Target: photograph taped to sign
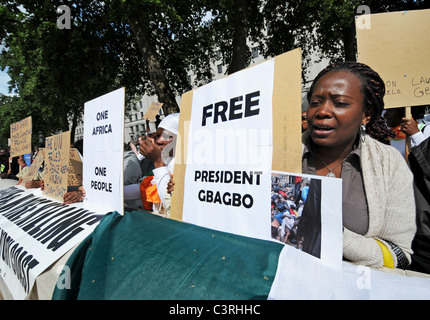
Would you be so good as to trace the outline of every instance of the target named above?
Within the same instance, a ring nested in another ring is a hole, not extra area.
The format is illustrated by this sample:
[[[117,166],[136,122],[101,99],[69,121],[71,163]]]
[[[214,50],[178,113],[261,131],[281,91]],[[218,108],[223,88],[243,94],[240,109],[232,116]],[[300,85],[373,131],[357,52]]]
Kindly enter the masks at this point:
[[[342,180],[340,179],[301,174],[272,171],[271,184],[270,207],[271,223],[271,238],[313,256],[335,267],[340,267],[342,260]]]

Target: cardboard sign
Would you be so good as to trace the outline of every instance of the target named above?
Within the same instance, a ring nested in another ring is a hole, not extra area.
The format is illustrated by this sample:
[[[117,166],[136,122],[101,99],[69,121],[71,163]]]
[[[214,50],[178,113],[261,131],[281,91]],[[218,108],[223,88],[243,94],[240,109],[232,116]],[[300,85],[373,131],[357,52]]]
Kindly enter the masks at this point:
[[[163,103],[161,103],[153,102],[148,109],[144,116],[144,118],[150,121],[154,121],[156,116],[159,112],[163,105]]]
[[[301,173],[301,50],[297,49],[280,56],[211,83],[186,94],[182,97],[178,139],[176,150],[174,175],[175,191],[172,196],[171,217],[218,230],[264,239],[270,238],[270,216],[269,211],[271,169]]]
[[[64,196],[67,192],[69,171],[70,145],[70,131],[46,138],[45,145],[45,157],[44,180],[45,187],[43,193],[45,195],[62,202]]]
[[[37,155],[33,162],[23,177],[23,179],[21,183],[21,185],[25,186],[26,182],[34,180],[35,177],[37,173],[44,161],[45,155],[44,150],[42,147],[37,154]]]
[[[84,201],[85,206],[92,209],[107,212],[116,211],[122,215],[124,211],[123,197],[123,189],[124,161],[123,157],[124,137],[125,92],[125,87],[117,90],[85,103],[84,118],[84,148],[83,155],[85,158],[83,165],[83,185],[86,192],[86,197]]]
[[[83,182],[82,176],[83,166],[83,162],[81,157],[77,149],[75,148],[71,148],[70,151],[69,167],[68,186],[82,186]]]
[[[430,61],[428,55],[430,51],[430,38],[427,32],[430,28],[430,10],[418,10],[376,14],[369,15],[370,28],[366,29],[356,24],[358,55],[358,61],[366,64],[379,73],[386,85],[385,108],[402,107],[430,104]]]
[[[11,157],[14,157],[26,154],[31,152],[32,123],[32,119],[31,116],[20,121],[10,125],[10,153]]]

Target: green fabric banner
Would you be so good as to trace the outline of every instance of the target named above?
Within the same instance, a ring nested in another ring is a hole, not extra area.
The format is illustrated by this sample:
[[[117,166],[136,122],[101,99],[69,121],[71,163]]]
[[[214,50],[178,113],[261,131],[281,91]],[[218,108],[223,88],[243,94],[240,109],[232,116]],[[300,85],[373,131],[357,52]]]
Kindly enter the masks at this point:
[[[53,300],[78,299],[105,300],[109,299],[122,300],[150,300],[229,300],[266,299],[268,295],[277,270],[278,258],[283,245],[279,243],[244,237],[217,231],[139,211],[125,212],[124,217],[116,212],[107,214],[90,236],[85,239],[69,258],[66,267],[71,269],[71,289],[62,289],[56,288],[53,294]]]

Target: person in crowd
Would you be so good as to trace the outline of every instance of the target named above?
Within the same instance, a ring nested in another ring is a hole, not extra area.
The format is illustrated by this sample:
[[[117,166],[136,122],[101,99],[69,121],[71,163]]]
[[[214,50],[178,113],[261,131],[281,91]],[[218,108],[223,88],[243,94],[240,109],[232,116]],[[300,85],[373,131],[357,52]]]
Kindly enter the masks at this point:
[[[138,183],[142,176],[139,158],[138,157],[139,153],[137,150],[135,142],[131,141],[127,148],[125,146],[124,155],[124,186],[127,185],[134,184]]]
[[[308,107],[307,95],[306,93],[302,95],[302,112],[301,117],[302,133],[308,129],[308,126],[306,116],[307,111]]]
[[[63,204],[71,204],[79,202],[83,202],[84,199],[86,195],[85,189],[81,186],[68,186],[66,195],[64,193],[63,200]],[[44,180],[40,180],[41,184],[40,187],[43,192],[44,189]]]
[[[18,156],[18,163],[20,167],[21,170],[20,171],[16,176],[17,177],[19,182],[17,183],[19,184],[22,182],[23,178],[28,170],[29,168],[29,167],[25,161],[22,156]]]
[[[153,170],[154,169],[154,165],[152,161],[153,160],[151,160],[140,153],[140,149],[139,147],[141,143],[145,140],[146,140],[147,136],[152,136],[148,131],[146,134],[138,137],[137,143],[131,142],[130,143],[130,147],[131,149],[135,154],[138,160],[139,161],[141,174],[144,175]],[[149,128],[149,123],[148,126]]]
[[[18,162],[18,157],[14,157],[10,158],[10,153],[7,153],[6,156],[7,160],[3,163],[5,167],[4,167],[3,171],[0,176],[3,179],[9,179],[18,180],[20,179],[16,176],[19,174],[19,170],[20,166]]]
[[[430,136],[421,143],[419,145],[412,148],[408,158],[408,164],[414,176],[414,186],[416,205],[416,213],[417,231],[413,240],[412,245],[413,252],[412,257],[412,262],[409,268],[414,271],[430,274]]]
[[[384,113],[384,118],[386,121],[388,127],[392,128],[396,135],[391,141],[391,145],[400,151],[405,158],[405,147],[406,143],[405,141],[406,137],[410,137],[411,141],[411,147],[417,146],[427,138],[430,136],[430,127],[426,121],[424,121],[425,113],[427,106],[423,105],[424,106],[415,106],[411,107],[411,112],[412,118],[405,117],[405,107],[387,109]]]
[[[142,142],[146,139],[147,135],[143,135],[138,138],[137,142],[131,141],[130,144],[124,153],[124,186],[135,185],[140,185],[144,179],[152,174],[152,170],[154,166],[153,162],[149,159],[143,156],[140,152],[139,147]],[[124,203],[128,208],[132,209],[145,210],[144,204],[142,202],[140,197],[134,197],[131,199],[128,198],[129,193],[127,193],[125,198]],[[147,206],[152,208],[152,204],[151,206],[148,202]]]
[[[176,142],[178,131],[179,117],[179,113],[175,113],[167,116],[160,122],[156,133],[148,136],[140,145],[140,153],[153,162],[154,168],[152,171],[153,176],[146,180],[144,179],[141,184],[128,185],[124,187],[124,200],[141,199],[144,203],[148,194],[149,189],[152,197],[153,193],[153,186],[155,186],[157,195],[159,199],[158,201],[156,196],[154,201],[160,202],[153,202],[153,212],[157,213],[161,212],[160,205],[166,206],[166,198],[169,194],[167,191],[168,184],[173,174]]]
[[[375,267],[405,268],[411,263],[411,243],[416,230],[415,217],[415,203],[413,189],[413,176],[402,156],[395,148],[387,145],[389,132],[380,117],[384,107],[385,84],[378,74],[368,66],[357,62],[339,62],[330,65],[318,74],[314,80],[308,94],[309,107],[307,112],[308,130],[302,134],[303,148],[302,167],[305,174],[342,178],[342,202],[343,224],[343,258],[353,263]]]

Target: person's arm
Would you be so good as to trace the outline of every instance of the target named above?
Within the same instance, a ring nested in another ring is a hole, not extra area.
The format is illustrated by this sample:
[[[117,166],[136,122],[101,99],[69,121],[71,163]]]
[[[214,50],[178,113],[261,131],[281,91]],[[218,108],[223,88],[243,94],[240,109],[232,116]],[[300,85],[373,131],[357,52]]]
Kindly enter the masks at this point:
[[[164,206],[165,204],[165,198],[169,182],[173,173],[174,161],[174,157],[169,163],[167,166],[162,166],[154,169],[153,171],[155,183],[157,187],[157,191],[160,198]]]
[[[128,185],[124,186],[124,200],[136,200],[141,199],[140,186],[140,184],[130,184],[132,185]]]
[[[411,146],[413,147],[418,145],[424,141],[429,134],[430,136],[430,131],[423,131],[428,135],[426,136],[421,130],[420,131],[417,123],[414,119],[410,119],[405,117],[403,119],[402,117],[401,128],[402,132],[408,135],[411,139]],[[426,127],[425,130],[427,129]]]
[[[153,138],[147,138],[144,143],[140,145],[140,149],[142,154],[146,157],[152,160],[155,168],[153,169],[154,179],[157,189],[158,194],[164,206],[165,204],[165,196],[167,191],[167,187],[170,177],[173,172],[173,168],[174,160],[171,161],[167,167],[163,161],[161,155],[162,150],[155,142]]]
[[[385,159],[381,156],[381,163],[372,172],[362,173],[370,175],[370,179],[378,179],[380,183],[367,183],[366,194],[368,199],[369,209],[374,211],[369,212],[369,230],[366,236],[359,235],[345,228],[343,234],[343,251],[344,257],[354,263],[375,267],[390,266],[384,262],[384,246],[391,255],[392,268],[399,266],[399,259],[391,243],[401,251],[410,263],[411,244],[416,231],[415,216],[415,202],[413,190],[413,177],[405,161],[398,152],[390,152],[388,148],[386,154]],[[371,204],[369,197],[374,197]]]

